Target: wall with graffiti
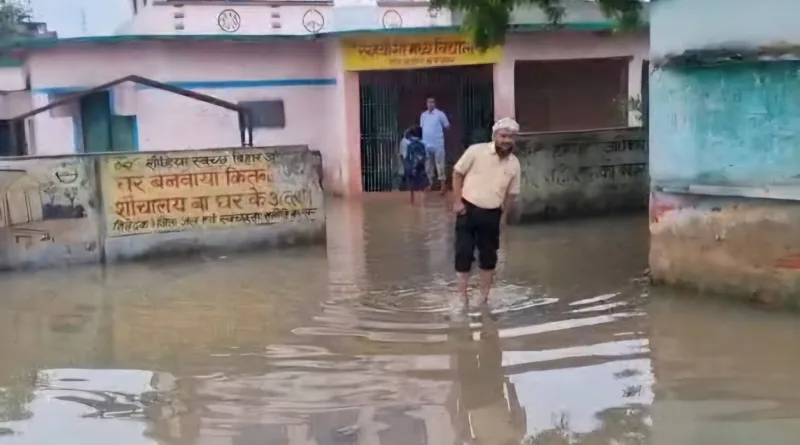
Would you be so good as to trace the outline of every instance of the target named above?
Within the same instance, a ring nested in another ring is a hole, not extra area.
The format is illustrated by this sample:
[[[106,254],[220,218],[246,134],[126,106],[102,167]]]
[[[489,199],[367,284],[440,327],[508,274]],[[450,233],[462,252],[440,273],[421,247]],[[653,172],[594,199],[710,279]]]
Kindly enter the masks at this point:
[[[637,128],[556,133],[533,133],[520,135],[517,153],[522,168],[521,199],[522,220],[531,220],[602,214],[631,210],[645,210],[647,206],[649,185],[648,166],[648,153],[643,131]]]
[[[323,196],[320,183],[321,155],[304,147],[280,148],[211,150],[0,160],[0,269],[15,269],[123,260],[209,250],[234,250],[319,241],[324,238]]]
[[[319,239],[324,232],[323,198],[319,175],[320,157],[304,148],[275,151],[252,149],[188,151],[111,156],[100,160],[101,187],[104,200],[106,252],[110,260],[129,259],[162,254],[249,248]]]
[[[94,191],[93,159],[80,157],[61,158],[6,160],[0,160],[0,268],[5,268],[68,263],[81,263],[98,261],[100,257],[97,221],[97,200]]]

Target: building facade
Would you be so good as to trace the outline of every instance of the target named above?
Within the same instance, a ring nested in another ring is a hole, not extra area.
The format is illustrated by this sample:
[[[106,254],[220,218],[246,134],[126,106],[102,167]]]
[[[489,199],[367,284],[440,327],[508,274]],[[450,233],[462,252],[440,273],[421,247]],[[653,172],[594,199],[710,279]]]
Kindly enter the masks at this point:
[[[673,0],[655,3],[651,12],[651,53],[655,69],[650,78],[650,171],[652,180],[650,265],[654,277],[661,282],[686,285],[772,303],[795,305],[800,266],[800,245],[792,234],[798,222],[800,191],[797,172],[800,158],[796,149],[798,109],[793,93],[797,90],[799,32],[790,19],[800,6],[788,0],[767,0],[763,2],[708,0]]]
[[[435,95],[454,125],[447,135],[449,161],[454,161],[467,144],[486,137],[486,131],[495,118],[514,115],[528,131],[576,130],[639,124],[638,112],[629,108],[629,99],[640,97],[641,72],[648,50],[647,32],[616,35],[594,5],[581,1],[572,2],[562,30],[544,30],[545,19],[536,11],[519,11],[514,19],[516,29],[504,46],[485,53],[474,51],[457,35],[461,17],[449,11],[430,10],[428,2],[352,1],[242,1],[235,4],[205,1],[139,0],[115,4],[114,24],[101,25],[91,14],[80,17],[87,26],[51,26],[62,37],[10,48],[19,65],[0,68],[0,90],[4,91],[0,111],[8,129],[14,128],[16,144],[4,154],[50,155],[100,151],[196,149],[240,145],[236,113],[153,88],[122,85],[22,120],[13,118],[73,94],[132,74],[252,107],[259,113],[253,141],[256,145],[304,144],[322,152],[326,190],[336,195],[351,196],[366,191],[392,190],[398,143],[403,130],[417,121],[427,95]],[[434,55],[440,48],[445,57],[414,57],[414,48],[428,48]],[[457,57],[445,52],[462,47]]]

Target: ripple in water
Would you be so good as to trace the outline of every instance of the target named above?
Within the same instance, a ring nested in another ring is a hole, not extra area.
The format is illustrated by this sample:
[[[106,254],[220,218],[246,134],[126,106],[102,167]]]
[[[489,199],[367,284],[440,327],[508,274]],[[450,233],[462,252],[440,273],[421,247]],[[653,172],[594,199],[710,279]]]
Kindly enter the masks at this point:
[[[481,310],[473,307],[465,314],[463,302],[457,295],[455,283],[437,281],[426,287],[391,289],[383,292],[377,291],[369,292],[357,299],[339,299],[323,304],[322,313],[314,318],[317,326],[295,328],[292,332],[297,335],[336,336],[359,337],[378,342],[391,342],[432,343],[448,341],[447,333],[453,329],[453,322],[464,321],[464,316],[477,317],[481,315]],[[502,282],[493,289],[489,304],[489,311],[494,316],[508,316],[538,307],[557,303],[559,299],[537,294],[535,289]],[[478,294],[474,289],[471,294]]]

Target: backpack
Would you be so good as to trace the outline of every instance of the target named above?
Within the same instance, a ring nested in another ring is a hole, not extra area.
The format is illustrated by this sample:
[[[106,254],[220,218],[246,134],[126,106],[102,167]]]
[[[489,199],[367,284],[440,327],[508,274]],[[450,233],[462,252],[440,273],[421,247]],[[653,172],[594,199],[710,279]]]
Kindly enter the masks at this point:
[[[417,174],[425,170],[426,151],[425,146],[420,140],[416,139],[417,140],[411,140],[407,147],[406,166],[406,171],[413,174]]]

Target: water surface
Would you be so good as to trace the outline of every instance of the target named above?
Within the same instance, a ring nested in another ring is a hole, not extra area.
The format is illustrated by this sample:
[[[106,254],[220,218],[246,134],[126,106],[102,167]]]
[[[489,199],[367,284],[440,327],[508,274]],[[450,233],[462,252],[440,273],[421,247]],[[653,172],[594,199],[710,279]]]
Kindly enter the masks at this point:
[[[499,281],[488,312],[460,310],[451,266],[452,222],[439,198],[430,199],[423,208],[409,208],[403,199],[381,198],[362,204],[335,203],[329,210],[328,246],[263,253],[132,264],[104,269],[86,268],[2,276],[0,295],[0,444],[84,445],[207,444],[254,445],[371,445],[540,444],[790,444],[800,437],[800,387],[794,383],[800,372],[800,325],[795,318],[658,290],[650,292],[640,279],[646,267],[647,217],[607,218],[508,228],[503,235]]]

